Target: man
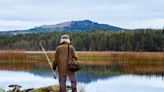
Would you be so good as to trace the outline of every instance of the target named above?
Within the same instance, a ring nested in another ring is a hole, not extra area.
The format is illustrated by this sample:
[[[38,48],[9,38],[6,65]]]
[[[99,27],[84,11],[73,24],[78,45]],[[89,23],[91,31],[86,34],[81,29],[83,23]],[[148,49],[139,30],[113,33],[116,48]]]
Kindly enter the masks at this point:
[[[53,69],[56,70],[56,66],[58,68],[59,76],[60,92],[66,92],[66,79],[67,75],[68,75],[71,82],[71,84],[72,92],[77,92],[77,87],[76,89],[77,82],[76,77],[76,73],[69,70],[68,67],[68,57],[70,58],[74,58],[76,61],[78,58],[78,56],[76,52],[74,47],[72,45],[68,45],[70,44],[70,39],[68,35],[62,35],[60,40],[60,44],[56,49],[55,58],[53,64]],[[68,48],[69,46],[69,50],[68,52]]]

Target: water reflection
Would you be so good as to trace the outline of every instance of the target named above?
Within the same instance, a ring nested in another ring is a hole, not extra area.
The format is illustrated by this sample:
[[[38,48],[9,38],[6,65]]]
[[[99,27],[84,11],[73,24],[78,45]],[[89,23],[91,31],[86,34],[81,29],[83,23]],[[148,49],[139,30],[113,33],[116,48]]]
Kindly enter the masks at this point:
[[[162,77],[163,76],[150,75],[152,76],[142,75],[129,75],[131,74],[125,75],[119,75],[102,77],[87,75],[87,74],[84,75],[80,73],[78,73],[78,87],[80,88],[81,85],[84,85],[85,92],[134,92],[163,92],[164,88],[164,81]],[[8,85],[13,84],[18,84],[23,86],[23,88],[33,88],[47,86],[49,85],[58,84],[58,79],[53,79],[53,77],[51,76],[42,76],[33,74],[33,73],[21,71],[11,71],[1,70],[0,73],[0,86],[6,89],[8,89]],[[88,76],[89,76],[91,77],[89,78]],[[69,82],[68,84],[70,84]]]
[[[79,89],[83,84],[84,86],[85,92],[136,92],[163,92],[164,88],[164,79],[163,81],[164,75],[164,70],[163,65],[149,66],[145,65],[129,64],[125,64],[113,63],[115,64],[111,64],[97,65],[98,64],[92,65],[83,65],[81,70],[77,73],[78,85]],[[13,84],[18,84],[22,86],[24,87],[22,88],[34,88],[47,86],[51,85],[58,84],[58,79],[53,79],[53,74],[50,69],[49,66],[44,63],[44,62],[40,63],[36,62],[32,62],[32,63],[19,64],[7,63],[9,64],[3,63],[0,64],[0,87],[7,89],[8,89],[8,85]],[[70,84],[69,81],[67,84],[71,85]]]
[[[164,88],[164,80],[162,80],[162,77],[151,76],[151,77],[144,76],[130,75],[121,75],[123,76],[112,77],[114,78],[109,78],[104,80],[100,79],[96,81],[92,82],[88,84],[86,84],[85,92],[163,92]]]
[[[55,80],[51,77],[45,77],[33,74],[34,73],[19,71],[13,71],[1,70],[0,73],[0,87],[7,89],[8,89],[8,85],[15,84],[22,85],[24,89],[25,88],[33,88],[46,86],[54,84],[58,84],[58,80]]]

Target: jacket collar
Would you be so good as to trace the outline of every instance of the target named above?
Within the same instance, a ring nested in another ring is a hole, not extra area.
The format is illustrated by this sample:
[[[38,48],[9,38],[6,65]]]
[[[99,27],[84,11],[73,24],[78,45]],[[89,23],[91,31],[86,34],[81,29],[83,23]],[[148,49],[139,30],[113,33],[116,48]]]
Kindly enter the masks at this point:
[[[62,43],[58,44],[61,45],[62,45],[66,44],[71,45],[65,42]]]

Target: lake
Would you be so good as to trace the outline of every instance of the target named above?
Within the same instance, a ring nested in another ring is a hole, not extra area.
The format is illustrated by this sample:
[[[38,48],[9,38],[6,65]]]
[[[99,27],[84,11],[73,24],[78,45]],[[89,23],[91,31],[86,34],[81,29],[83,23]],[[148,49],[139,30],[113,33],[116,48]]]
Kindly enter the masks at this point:
[[[163,71],[164,64],[162,63],[153,64],[149,62],[149,64],[137,63],[134,64],[130,63],[119,63],[122,61],[114,61],[117,63],[114,63],[110,61],[104,61],[104,59],[100,59],[95,62],[96,61],[91,61],[89,60],[82,64],[82,70],[81,70],[77,72],[78,88],[80,90],[84,90],[84,92],[163,92],[164,88],[164,69]],[[34,88],[43,87],[51,85],[58,85],[58,76],[57,79],[53,79],[53,74],[50,69],[49,66],[46,61],[27,61],[23,63],[18,62],[14,61],[1,61],[0,64],[0,88],[2,88],[6,90],[10,89],[7,85],[13,84],[17,84],[23,86],[23,88],[21,89],[28,88]],[[67,85],[70,85],[69,79],[67,79]]]
[[[118,74],[100,75],[94,75],[82,72],[78,72],[77,74],[78,84],[79,89],[85,89],[85,92],[133,92],[163,92],[164,88],[164,78],[162,74],[160,75],[144,75],[126,74]],[[52,74],[51,71],[43,71],[45,72],[40,71],[36,72],[37,71],[22,71],[16,70],[18,71],[6,70],[0,70],[0,86],[1,88],[5,88],[7,90],[9,89],[8,85],[13,84],[18,84],[22,86],[24,87],[22,88],[35,88],[47,86],[51,85],[58,84],[58,78],[56,79],[54,79]],[[68,80],[67,84],[70,85],[69,81]]]

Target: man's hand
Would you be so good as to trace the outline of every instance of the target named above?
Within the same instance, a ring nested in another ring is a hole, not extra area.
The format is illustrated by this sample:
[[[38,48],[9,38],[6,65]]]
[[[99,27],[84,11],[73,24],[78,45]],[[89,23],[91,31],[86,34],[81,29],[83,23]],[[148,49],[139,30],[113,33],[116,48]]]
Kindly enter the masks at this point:
[[[54,65],[53,68],[54,72],[56,69],[56,67]]]
[[[56,66],[52,61],[52,67],[54,71],[56,70]]]

